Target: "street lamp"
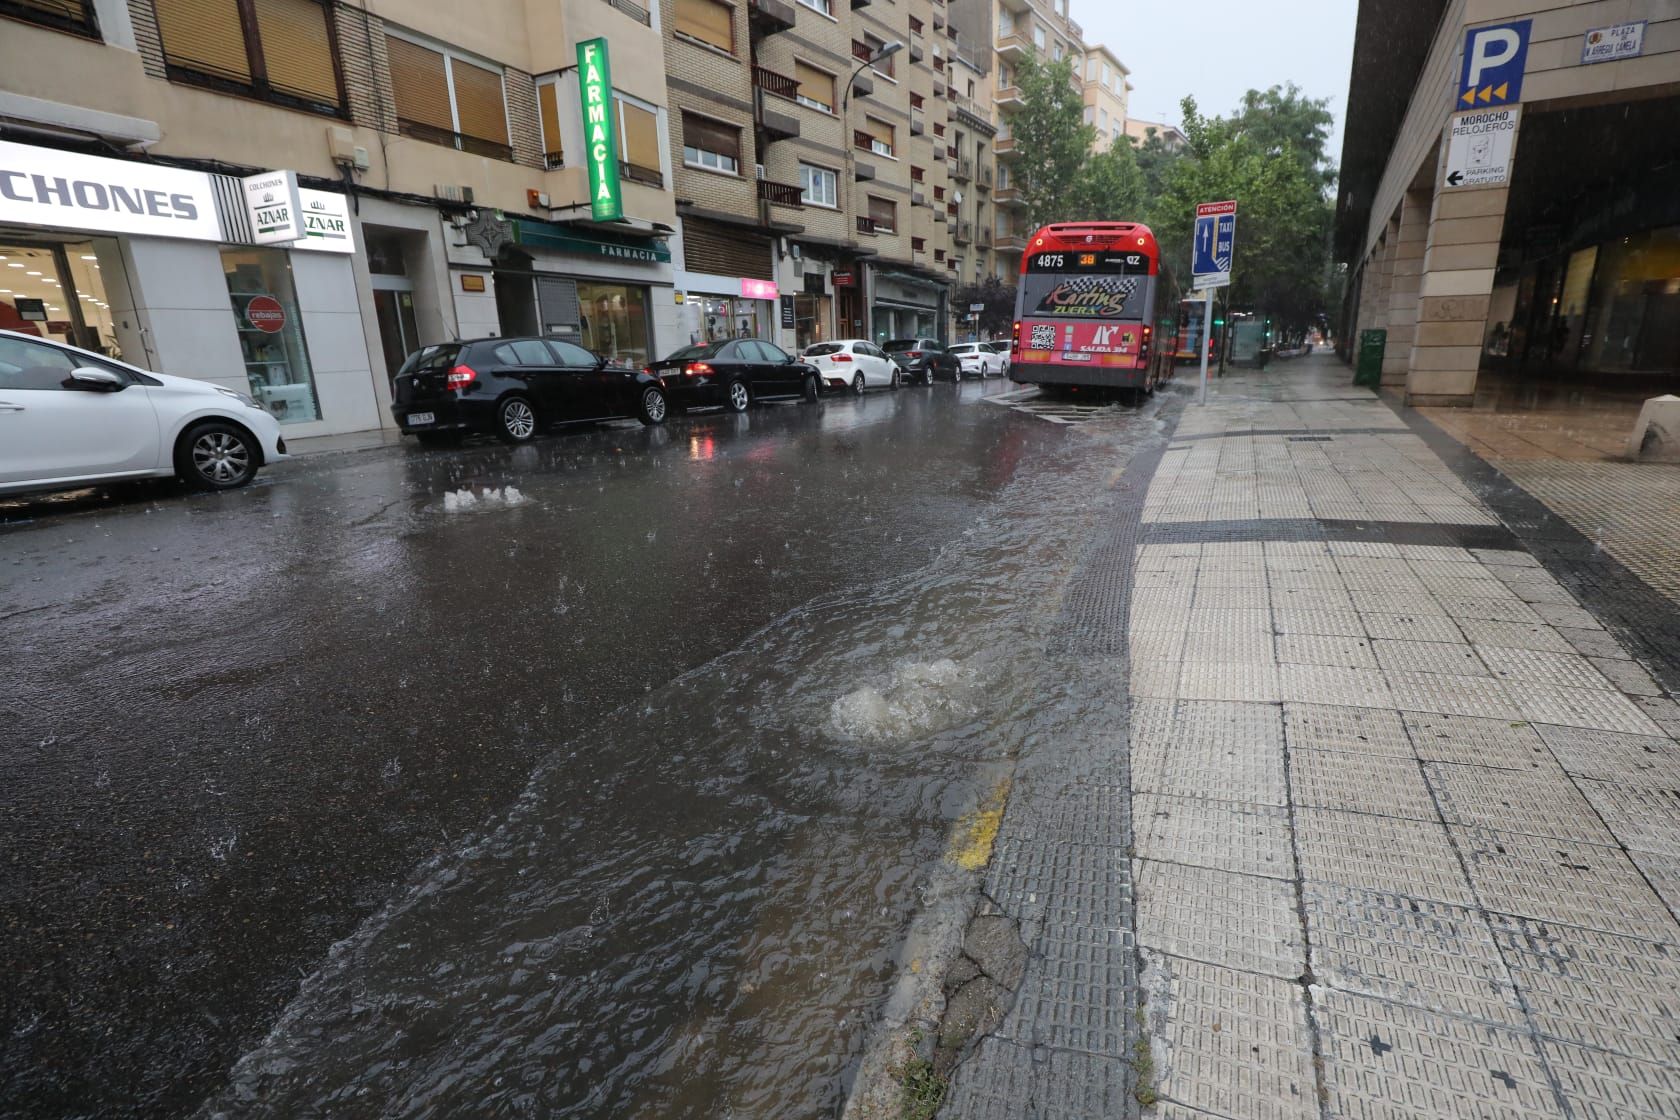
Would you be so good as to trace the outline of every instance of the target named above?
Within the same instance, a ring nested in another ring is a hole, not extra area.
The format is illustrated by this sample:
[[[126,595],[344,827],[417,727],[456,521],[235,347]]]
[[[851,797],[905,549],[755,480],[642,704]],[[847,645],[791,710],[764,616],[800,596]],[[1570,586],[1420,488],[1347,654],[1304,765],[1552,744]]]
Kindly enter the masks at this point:
[[[862,60],[850,75],[842,96],[841,117],[843,130],[850,130],[848,115],[850,94],[857,78],[866,67],[872,66],[903,50],[904,44],[901,40],[892,40],[884,44],[866,59]],[[845,154],[845,164],[846,189],[853,217],[857,215],[855,180],[855,138],[846,136],[842,133],[842,147]],[[858,298],[864,301],[863,311],[869,311],[864,285],[860,284],[856,286]],[[842,330],[842,337],[851,332]],[[838,294],[835,300],[838,306]]]
[[[899,40],[894,40],[884,44],[869,57],[861,61],[852,74],[849,79],[843,95],[842,108],[843,114],[849,104],[849,96],[856,79],[861,73],[864,68],[872,66],[901,51],[905,44]]]

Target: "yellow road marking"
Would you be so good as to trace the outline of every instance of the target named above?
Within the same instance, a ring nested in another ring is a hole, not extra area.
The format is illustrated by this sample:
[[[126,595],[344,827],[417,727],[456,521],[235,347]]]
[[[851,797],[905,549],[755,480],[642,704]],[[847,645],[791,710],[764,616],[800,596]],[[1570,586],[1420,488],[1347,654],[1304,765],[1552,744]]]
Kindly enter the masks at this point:
[[[982,804],[959,819],[953,828],[946,853],[947,861],[964,870],[977,871],[985,867],[990,859],[996,837],[1000,827],[1011,786],[1011,778],[1005,777],[999,781]]]

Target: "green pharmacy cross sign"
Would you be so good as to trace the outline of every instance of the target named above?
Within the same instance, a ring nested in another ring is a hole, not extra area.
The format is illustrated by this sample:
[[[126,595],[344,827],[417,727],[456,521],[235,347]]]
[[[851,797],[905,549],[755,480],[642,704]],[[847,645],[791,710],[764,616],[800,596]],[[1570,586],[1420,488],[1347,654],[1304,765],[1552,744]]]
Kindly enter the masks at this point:
[[[602,37],[577,43],[578,69],[585,136],[592,216],[596,221],[615,221],[624,218],[617,158],[618,146],[612,108],[612,87],[607,40]]]

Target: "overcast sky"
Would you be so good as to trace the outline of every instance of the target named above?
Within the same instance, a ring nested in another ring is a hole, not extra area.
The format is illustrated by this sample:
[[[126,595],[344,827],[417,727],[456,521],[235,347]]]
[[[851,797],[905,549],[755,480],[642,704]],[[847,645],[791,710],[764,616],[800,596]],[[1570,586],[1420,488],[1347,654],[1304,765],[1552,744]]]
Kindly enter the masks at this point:
[[[1328,97],[1338,122],[1328,152],[1338,163],[1358,0],[1193,0],[1178,3],[1138,0],[1071,0],[1070,17],[1082,26],[1087,44],[1107,44],[1132,72],[1131,117],[1179,124],[1181,97],[1194,95],[1202,113],[1224,115],[1234,111],[1245,91],[1293,81],[1312,97]]]

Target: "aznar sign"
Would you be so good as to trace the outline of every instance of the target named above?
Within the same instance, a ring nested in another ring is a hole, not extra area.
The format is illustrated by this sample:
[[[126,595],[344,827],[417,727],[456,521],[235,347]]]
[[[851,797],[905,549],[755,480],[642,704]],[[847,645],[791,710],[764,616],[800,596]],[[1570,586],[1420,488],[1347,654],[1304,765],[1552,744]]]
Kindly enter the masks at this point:
[[[602,37],[578,43],[576,48],[585,138],[586,158],[592,215],[596,221],[615,221],[623,218],[623,210],[618,165],[618,147],[613,110],[612,87],[607,40]]]

